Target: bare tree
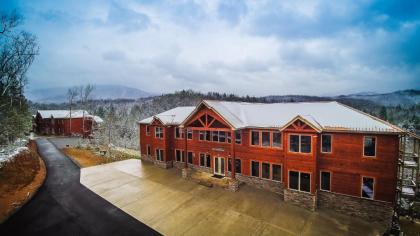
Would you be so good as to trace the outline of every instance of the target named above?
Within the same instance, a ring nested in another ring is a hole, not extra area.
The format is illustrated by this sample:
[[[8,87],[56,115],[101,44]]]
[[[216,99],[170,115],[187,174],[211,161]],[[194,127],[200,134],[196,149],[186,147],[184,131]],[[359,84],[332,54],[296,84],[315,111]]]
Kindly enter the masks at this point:
[[[87,108],[87,104],[91,95],[92,91],[94,90],[94,86],[90,84],[85,85],[87,86],[81,86],[78,88],[79,92],[80,101],[82,109],[83,109],[82,114],[82,122],[83,138],[86,131],[85,130],[85,111]]]
[[[69,104],[69,132],[70,136],[72,132],[72,106],[74,101],[78,95],[78,91],[77,87],[73,87],[68,89],[67,96]]]

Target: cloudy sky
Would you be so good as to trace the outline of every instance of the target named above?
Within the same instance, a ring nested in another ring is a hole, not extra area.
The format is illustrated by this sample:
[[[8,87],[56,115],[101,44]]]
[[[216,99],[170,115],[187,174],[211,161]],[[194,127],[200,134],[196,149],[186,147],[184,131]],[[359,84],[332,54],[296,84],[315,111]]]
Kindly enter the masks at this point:
[[[156,93],[164,93],[189,88],[203,92],[214,91],[255,95],[288,94],[330,95],[370,91],[383,92],[420,87],[420,4],[415,1],[371,1],[367,0],[331,1],[281,1],[273,0],[249,1],[233,0],[223,1],[209,0],[205,1],[181,0],[166,1],[162,0],[102,0],[74,0],[64,1],[48,0],[28,1],[0,0],[0,9],[6,11],[17,8],[26,19],[22,28],[36,35],[40,46],[40,53],[28,74],[31,89],[45,87],[81,85],[88,82],[96,84],[117,84],[129,86]]]

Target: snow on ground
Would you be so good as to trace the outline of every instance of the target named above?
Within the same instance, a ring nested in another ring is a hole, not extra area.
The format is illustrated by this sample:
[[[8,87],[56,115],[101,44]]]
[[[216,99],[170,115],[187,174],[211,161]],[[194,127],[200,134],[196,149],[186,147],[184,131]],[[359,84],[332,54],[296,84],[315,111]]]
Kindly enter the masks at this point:
[[[4,165],[2,164],[10,160],[23,153],[29,152],[29,150],[26,146],[27,142],[27,140],[23,139],[18,139],[17,141],[12,144],[5,146],[0,146],[0,166]]]

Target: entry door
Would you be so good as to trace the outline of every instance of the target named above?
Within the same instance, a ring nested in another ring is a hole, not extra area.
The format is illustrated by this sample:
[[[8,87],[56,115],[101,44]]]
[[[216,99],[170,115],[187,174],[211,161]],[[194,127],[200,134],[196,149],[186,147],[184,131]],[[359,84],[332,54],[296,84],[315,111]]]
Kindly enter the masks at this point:
[[[214,160],[214,173],[220,175],[224,175],[225,173],[225,159],[222,157],[215,157]]]

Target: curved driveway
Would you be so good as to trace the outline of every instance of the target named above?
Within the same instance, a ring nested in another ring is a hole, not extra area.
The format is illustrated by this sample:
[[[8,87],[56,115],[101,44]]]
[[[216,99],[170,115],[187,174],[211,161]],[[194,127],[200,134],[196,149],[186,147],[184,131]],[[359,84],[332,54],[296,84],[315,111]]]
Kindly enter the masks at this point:
[[[44,184],[39,190],[32,200],[30,201],[0,227],[0,235],[102,235],[158,235],[158,233],[144,224],[138,221],[80,184],[80,169],[68,158],[62,153],[50,142],[45,139],[37,140],[39,152],[46,165],[47,171],[47,176]]]

